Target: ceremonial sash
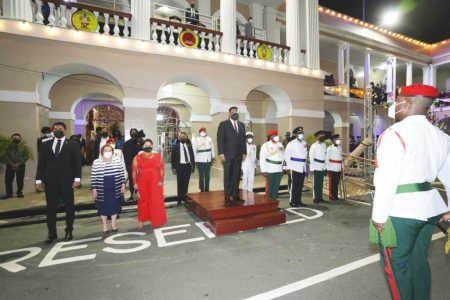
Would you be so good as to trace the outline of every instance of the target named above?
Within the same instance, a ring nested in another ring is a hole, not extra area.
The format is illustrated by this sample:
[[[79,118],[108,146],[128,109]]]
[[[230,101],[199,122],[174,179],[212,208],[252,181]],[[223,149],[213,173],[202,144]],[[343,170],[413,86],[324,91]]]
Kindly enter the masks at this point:
[[[342,160],[337,160],[329,159],[329,162],[334,163],[342,163]]]
[[[423,191],[427,191],[432,190],[432,186],[430,182],[422,182],[424,183],[419,183],[403,184],[398,186],[396,192],[396,194],[405,193],[418,192]]]
[[[270,159],[266,159],[266,161],[273,164],[277,164],[281,165],[282,163],[282,161],[275,161]]]
[[[306,159],[292,157],[291,158],[292,161],[301,162],[306,162]]]
[[[325,163],[325,160],[321,160],[314,158],[314,161],[320,163]]]

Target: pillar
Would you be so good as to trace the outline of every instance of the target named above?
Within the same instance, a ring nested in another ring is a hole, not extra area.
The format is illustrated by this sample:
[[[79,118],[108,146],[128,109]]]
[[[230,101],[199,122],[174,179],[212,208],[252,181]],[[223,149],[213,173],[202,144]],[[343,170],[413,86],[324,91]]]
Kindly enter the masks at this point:
[[[222,39],[221,47],[221,51],[225,53],[236,54],[236,0],[220,0],[220,28],[223,34]]]
[[[395,57],[391,57],[387,60],[386,81],[386,92],[388,95],[388,102],[392,102],[395,101],[396,83],[396,59]]]
[[[147,138],[149,138],[153,141],[155,150],[156,150],[157,140],[157,121],[156,119],[157,115],[158,101],[155,99],[138,98],[128,97],[123,98],[124,115],[125,139],[130,139],[129,132],[131,128],[136,128],[145,132]]]
[[[204,24],[206,27],[212,29],[212,25],[214,25],[210,22],[212,21],[210,17],[208,16],[211,16],[211,0],[200,0],[202,1],[197,1],[198,4],[199,18],[200,23]]]
[[[300,37],[301,33],[300,10],[300,0],[286,0],[286,41],[287,45],[291,48],[289,52],[289,64],[294,65],[300,66],[302,62],[301,61],[301,50]]]
[[[33,23],[33,14],[32,10],[31,1],[29,0],[3,0],[3,13],[4,17],[9,18],[28,21]]]
[[[253,24],[254,28],[260,28],[258,29],[266,28],[264,25],[263,14],[264,6],[258,3],[251,3],[249,7],[250,9],[250,16],[251,16],[253,20]]]
[[[437,67],[434,65],[429,65],[429,82],[428,84],[432,86],[436,87],[436,79]]]
[[[339,43],[338,46],[338,70],[337,79],[338,85],[344,85],[346,80],[345,79],[345,72],[344,68],[345,64],[345,50],[347,46],[347,45],[343,43]]]
[[[350,47],[347,43],[345,51],[345,75],[346,73],[345,83],[347,87],[348,91],[348,97],[350,94]]]
[[[412,84],[413,72],[412,66],[412,62],[407,62],[406,65],[406,84],[407,86]]]
[[[278,11],[277,9],[270,7],[264,7],[264,28],[266,32],[266,40],[270,42],[276,43],[280,42],[275,40],[277,40],[277,34],[279,37],[279,29],[277,25],[277,21],[276,19]],[[278,29],[278,34],[277,32]]]
[[[423,75],[423,84],[429,84],[429,71],[428,66],[424,66],[426,67],[422,67]]]
[[[150,40],[150,18],[152,15],[151,11],[153,8],[153,0],[131,0],[131,12],[132,16],[131,23],[132,30],[131,31],[131,36],[134,38],[144,40]]]
[[[364,67],[364,89],[370,87],[370,80],[371,82],[370,75],[371,69],[370,65],[370,61],[371,55],[369,51],[368,50],[365,54]]]
[[[305,63],[306,67],[314,69],[320,69],[319,37],[319,27],[318,4],[318,0],[300,0],[300,4],[301,24],[302,29],[300,37],[301,39],[300,43],[302,48],[306,50],[306,56]]]

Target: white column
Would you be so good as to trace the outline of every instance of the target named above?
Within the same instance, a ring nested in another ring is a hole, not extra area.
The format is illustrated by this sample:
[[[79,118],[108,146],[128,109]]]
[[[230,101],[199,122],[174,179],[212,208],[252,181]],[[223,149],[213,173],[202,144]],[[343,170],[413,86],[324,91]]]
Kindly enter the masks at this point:
[[[406,84],[407,86],[412,84],[413,73],[412,62],[407,62],[406,65]]]
[[[436,80],[437,66],[433,65],[429,65],[429,85],[436,87]]]
[[[132,16],[131,25],[131,36],[134,38],[144,40],[150,40],[150,21],[152,5],[153,5],[153,0],[131,0],[131,12]]]
[[[276,24],[276,28],[275,32],[274,41],[272,42],[279,44],[281,43],[281,33],[282,23],[279,21],[277,21]]]
[[[236,54],[236,0],[220,0],[220,28],[223,33],[221,45],[221,51],[225,53]]]
[[[428,86],[429,82],[429,67],[427,66],[423,67],[422,66],[423,76],[423,84],[427,84]]]
[[[279,34],[279,28],[277,27],[277,23],[276,19],[278,11],[277,9],[270,7],[264,7],[264,28],[266,32],[266,40],[275,43],[277,43],[276,39],[277,37],[277,29],[278,31],[278,36]]]
[[[14,19],[23,20],[31,22],[33,22],[33,12],[30,0],[3,0],[3,14],[5,17]]]
[[[212,25],[211,18],[209,17],[204,17],[207,16],[211,16],[211,0],[200,0],[202,1],[197,1],[198,5],[198,10],[200,15],[199,18],[200,23],[204,24],[207,28],[212,29]]]
[[[344,68],[345,64],[345,55],[344,55],[347,45],[343,43],[339,43],[338,46],[338,70],[337,79],[338,85],[344,85],[346,80],[345,80],[344,76],[345,72]]]
[[[348,91],[348,95],[350,95],[350,45],[347,44],[346,46],[345,53],[345,73],[346,75],[345,82],[346,80],[345,84],[347,87]]]
[[[318,4],[318,0],[301,0],[302,5],[303,9],[301,9],[303,19],[302,25],[304,34],[302,36],[303,38],[301,42],[302,47],[306,50],[306,67],[314,69],[320,69],[319,39],[319,27]]]
[[[258,3],[251,3],[249,7],[250,9],[250,14],[253,20],[253,26],[256,28],[261,28],[259,29],[265,28],[263,18],[263,14],[264,6]]]
[[[370,63],[371,55],[369,51],[368,50],[365,54],[364,67],[364,89],[370,87],[370,74],[371,70]]]
[[[294,65],[301,66],[301,44],[300,37],[301,33],[300,12],[300,0],[286,0],[286,41],[287,45],[291,48],[289,52],[289,64]]]
[[[392,102],[395,101],[396,83],[396,59],[395,57],[391,57],[387,60],[386,81],[386,92],[388,95],[388,102]]]

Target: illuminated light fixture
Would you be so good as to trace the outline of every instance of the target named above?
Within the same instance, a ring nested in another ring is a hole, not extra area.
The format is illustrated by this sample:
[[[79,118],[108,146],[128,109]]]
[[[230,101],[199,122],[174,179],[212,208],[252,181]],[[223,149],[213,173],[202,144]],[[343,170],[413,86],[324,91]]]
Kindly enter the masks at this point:
[[[354,23],[357,24],[359,22],[358,19],[354,19]]]
[[[364,25],[364,22],[363,21],[359,21],[360,26],[361,25]]]
[[[347,15],[344,15],[343,18],[345,20],[349,19],[348,18]]]
[[[25,30],[29,30],[30,26],[29,26],[28,22],[26,22],[25,20],[19,23],[19,25],[20,29]]]
[[[333,11],[331,13],[332,16],[336,15],[336,13],[337,12]]]
[[[319,7],[319,11],[322,12],[323,12],[323,8],[321,7]]]
[[[343,14],[339,13],[338,12],[337,17],[341,18],[343,16],[341,15]]]
[[[369,26],[370,29],[373,29],[374,27],[373,23],[372,25],[371,23]]]
[[[400,11],[397,9],[393,9],[386,11],[383,15],[382,20],[382,24],[385,26],[391,27],[395,25],[399,22],[400,18]]]
[[[351,22],[353,21],[353,18],[351,17],[347,20]]]
[[[330,9],[328,9],[325,11],[328,15],[330,13]]]

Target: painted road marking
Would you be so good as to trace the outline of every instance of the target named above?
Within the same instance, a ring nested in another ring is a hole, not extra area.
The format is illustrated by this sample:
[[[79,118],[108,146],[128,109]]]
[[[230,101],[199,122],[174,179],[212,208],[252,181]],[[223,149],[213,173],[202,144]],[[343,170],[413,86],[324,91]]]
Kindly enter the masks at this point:
[[[380,258],[380,254],[376,254],[353,262],[313,276],[278,288],[246,299],[247,300],[261,300],[274,299],[294,292],[299,291],[308,287],[328,280],[339,276],[360,268],[375,262],[379,262]],[[433,241],[437,239],[443,238],[445,235],[441,232],[440,232],[433,235],[432,238]]]

